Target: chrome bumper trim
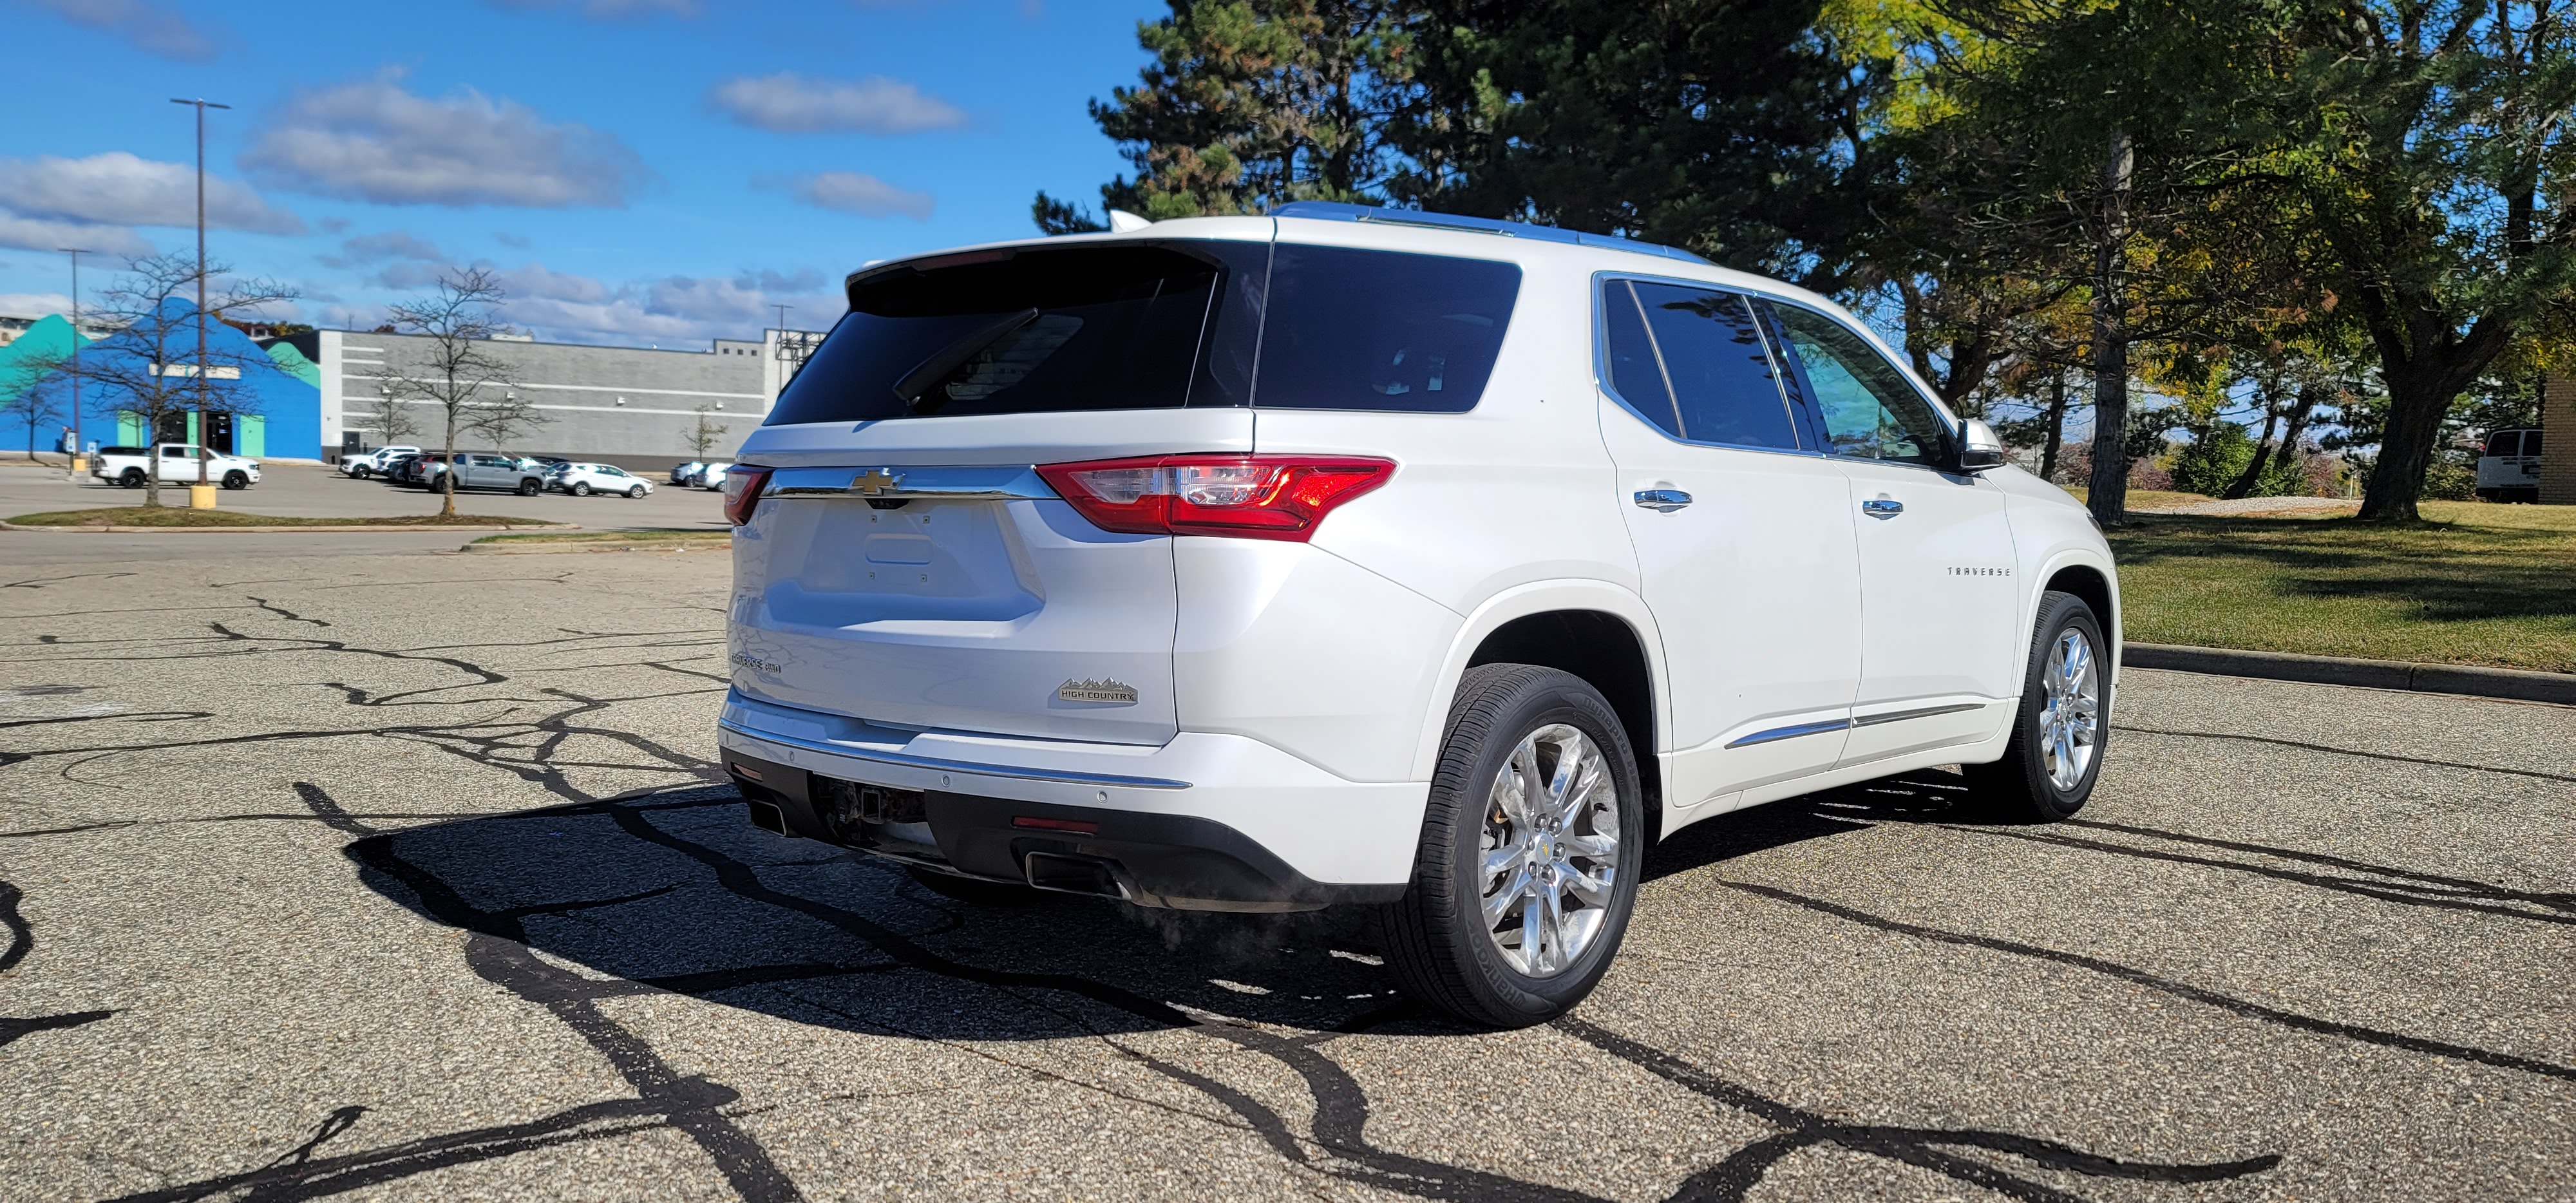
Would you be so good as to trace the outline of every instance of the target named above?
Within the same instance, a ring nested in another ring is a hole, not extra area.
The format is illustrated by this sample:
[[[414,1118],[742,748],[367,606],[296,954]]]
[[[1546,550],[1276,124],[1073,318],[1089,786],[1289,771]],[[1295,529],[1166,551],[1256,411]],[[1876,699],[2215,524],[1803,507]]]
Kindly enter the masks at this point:
[[[899,767],[1066,784],[1164,790],[1192,789],[1189,781],[1062,770],[1045,770],[862,749],[835,742],[767,733],[720,717],[719,728],[753,740]]]

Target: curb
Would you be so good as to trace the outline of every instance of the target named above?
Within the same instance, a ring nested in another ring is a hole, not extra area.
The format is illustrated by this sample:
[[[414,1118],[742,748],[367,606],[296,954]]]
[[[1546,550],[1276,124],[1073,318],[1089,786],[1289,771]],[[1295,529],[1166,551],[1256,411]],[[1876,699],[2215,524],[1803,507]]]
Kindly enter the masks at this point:
[[[680,552],[700,550],[730,550],[728,540],[576,541],[515,543],[469,543],[459,548],[460,552],[482,555],[501,554],[547,554],[625,552]]]
[[[2576,674],[2249,651],[2129,642],[2123,644],[2123,666],[2287,681],[2576,705]]]
[[[580,530],[578,525],[516,526],[494,525],[275,525],[253,526],[153,526],[23,525],[0,521],[0,530],[58,533],[133,533],[250,534],[273,533],[339,533],[500,532]]]

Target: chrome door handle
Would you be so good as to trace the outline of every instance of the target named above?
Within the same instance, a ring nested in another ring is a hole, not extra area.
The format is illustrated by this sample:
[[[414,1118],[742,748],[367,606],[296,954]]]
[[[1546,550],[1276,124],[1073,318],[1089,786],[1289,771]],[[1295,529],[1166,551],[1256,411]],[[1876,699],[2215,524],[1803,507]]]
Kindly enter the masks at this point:
[[[1692,498],[1688,493],[1674,489],[1659,488],[1638,491],[1632,495],[1635,505],[1662,513],[1670,513],[1691,504]]]
[[[1864,513],[1883,520],[1899,516],[1904,510],[1903,503],[1887,498],[1876,498],[1863,501],[1861,507]]]

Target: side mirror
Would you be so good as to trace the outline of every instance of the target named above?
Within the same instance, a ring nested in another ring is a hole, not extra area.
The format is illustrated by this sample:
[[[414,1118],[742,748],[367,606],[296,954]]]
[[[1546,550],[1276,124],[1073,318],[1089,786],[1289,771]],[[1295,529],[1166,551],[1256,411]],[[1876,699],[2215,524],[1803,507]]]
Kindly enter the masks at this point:
[[[1970,419],[1965,422],[1962,432],[1962,446],[1959,458],[1959,469],[1966,472],[1978,472],[2002,466],[2008,461],[2008,454],[2000,439],[1987,423],[1979,419]]]

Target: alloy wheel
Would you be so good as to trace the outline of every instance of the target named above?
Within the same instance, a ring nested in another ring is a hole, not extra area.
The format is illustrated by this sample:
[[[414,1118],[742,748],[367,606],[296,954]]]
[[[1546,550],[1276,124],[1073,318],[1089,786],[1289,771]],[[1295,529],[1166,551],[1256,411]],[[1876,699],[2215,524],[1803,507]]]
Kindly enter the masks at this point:
[[[1552,723],[1523,736],[1493,779],[1485,807],[1479,877],[1483,921],[1489,938],[1508,963],[1522,974],[1543,979],[1565,971],[1600,937],[1614,894],[1620,833],[1615,781],[1602,752],[1577,727]]]
[[[2073,790],[2083,781],[2093,762],[2099,737],[2100,669],[2089,640],[2082,631],[2070,628],[2059,631],[2041,678],[2046,698],[2039,715],[2043,762],[2052,784],[2061,792]]]

